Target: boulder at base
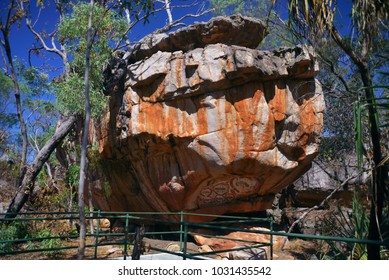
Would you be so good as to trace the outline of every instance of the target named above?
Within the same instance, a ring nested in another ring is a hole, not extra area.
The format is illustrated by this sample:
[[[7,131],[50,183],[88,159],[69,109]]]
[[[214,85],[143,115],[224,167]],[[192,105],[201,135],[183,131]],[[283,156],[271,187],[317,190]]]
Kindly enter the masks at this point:
[[[216,214],[254,212],[270,208],[275,194],[306,172],[317,152],[322,130],[324,103],[321,86],[313,77],[318,69],[313,52],[307,47],[299,46],[271,51],[262,51],[254,48],[262,39],[265,33],[264,24],[259,20],[239,16],[214,18],[209,23],[199,23],[174,33],[145,38],[148,44],[117,55],[104,70],[106,94],[110,96],[109,108],[101,122],[95,125],[91,137],[98,146],[105,183],[95,184],[93,196],[95,206],[101,210],[120,211],[181,211]],[[193,216],[192,220],[204,220]]]

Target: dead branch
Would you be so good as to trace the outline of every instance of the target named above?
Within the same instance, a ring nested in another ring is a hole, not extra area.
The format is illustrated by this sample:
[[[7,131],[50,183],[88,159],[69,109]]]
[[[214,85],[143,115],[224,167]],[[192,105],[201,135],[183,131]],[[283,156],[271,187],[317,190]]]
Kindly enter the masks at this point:
[[[167,24],[163,27],[152,32],[152,34],[154,34],[163,33],[168,31],[177,26],[181,25],[183,20],[187,18],[197,18],[205,15],[213,11],[215,9],[206,9],[208,10],[199,11],[198,13],[194,14],[187,14],[178,19],[173,21],[171,17],[171,22],[170,19],[170,15],[169,18],[169,23]],[[135,42],[131,43],[127,43],[124,45],[120,45],[125,39],[125,38],[132,28],[137,24],[142,21],[146,19],[146,14],[145,16],[139,17],[139,19],[134,22],[132,22],[124,33],[122,37],[117,43],[115,47],[112,52],[112,53],[120,49],[122,49],[131,45],[138,44]],[[174,8],[185,8],[192,7],[198,4],[198,1],[193,3],[189,5],[173,6],[164,6],[161,8],[154,10],[154,13],[159,13],[157,12],[166,11],[169,16],[168,8],[170,11]],[[150,34],[146,35],[150,37]]]
[[[351,176],[346,179],[336,188],[318,205],[314,205],[316,206],[310,208],[299,218],[295,221],[293,222],[288,231],[288,233],[291,233],[296,225],[305,219],[305,218],[308,214],[314,210],[317,210],[323,208],[328,200],[332,198],[333,195],[341,189],[351,180],[358,177],[361,173],[356,174],[358,175]]]
[[[15,218],[29,197],[33,190],[35,180],[41,170],[43,166],[50,156],[51,154],[62,141],[66,136],[72,129],[76,121],[77,117],[74,115],[63,118],[61,124],[57,128],[54,134],[45,144],[37,155],[32,163],[29,167],[18,190],[15,195],[8,207],[7,214],[8,212],[7,218]]]
[[[164,27],[155,31],[155,33],[159,33],[166,32],[175,27],[179,24],[185,19],[189,17],[196,18],[200,17],[212,11],[213,11],[213,9],[209,9],[197,14],[187,14],[176,20],[170,23]]]
[[[164,4],[168,18],[168,21],[170,25],[173,21],[173,19],[170,5],[171,0],[155,0],[158,2]]]
[[[70,64],[69,64],[67,52],[63,44],[60,43],[60,48],[58,48],[55,42],[55,37],[57,33],[56,29],[47,36],[50,38],[51,46],[50,46],[46,43],[45,39],[34,27],[36,24],[40,16],[41,9],[40,8],[38,16],[35,22],[32,25],[32,20],[30,16],[26,14],[25,21],[27,26],[30,31],[36,38],[40,43],[41,44],[43,49],[44,49],[48,52],[56,54],[61,58],[64,64],[65,68],[65,75],[68,75],[70,71]],[[26,13],[27,13],[23,5],[23,2],[21,2],[21,9]],[[60,16],[62,17],[62,11],[57,5],[57,7],[60,12]],[[37,49],[39,48],[34,48]]]

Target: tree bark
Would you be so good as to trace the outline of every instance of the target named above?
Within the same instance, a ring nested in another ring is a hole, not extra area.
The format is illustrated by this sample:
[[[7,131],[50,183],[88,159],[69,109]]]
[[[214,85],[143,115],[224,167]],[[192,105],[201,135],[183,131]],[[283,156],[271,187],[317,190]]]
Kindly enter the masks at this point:
[[[77,258],[79,259],[83,259],[85,250],[86,240],[86,224],[85,220],[84,199],[84,194],[85,184],[87,177],[87,160],[86,156],[87,152],[87,148],[89,140],[89,130],[91,110],[90,105],[90,98],[89,94],[90,88],[90,57],[94,34],[93,33],[92,22],[93,18],[94,0],[90,0],[90,4],[88,26],[87,43],[87,47],[85,53],[85,60],[86,64],[85,69],[85,102],[86,100],[85,107],[86,113],[84,123],[84,127],[81,150],[80,175],[79,185],[78,198],[80,221],[80,227],[79,242]]]
[[[62,141],[71,130],[77,118],[74,114],[64,119],[63,121],[56,130],[52,138],[47,141],[43,147],[39,152],[34,160],[32,164],[27,170],[22,182],[17,192],[8,208],[7,213],[7,218],[12,218],[16,217],[18,212],[20,211],[32,192],[34,187],[35,180],[42,168],[45,163],[49,158],[51,154],[55,149]]]
[[[90,232],[93,236],[94,232],[93,217],[94,213],[93,215],[94,208],[93,205],[92,188],[90,182],[90,180],[88,180],[88,201],[89,209],[90,215],[89,213],[90,221]],[[91,178],[89,171],[88,173],[88,178]],[[88,168],[89,170],[89,167]]]
[[[140,256],[141,256],[144,250],[143,238],[145,234],[145,229],[144,225],[137,225],[135,231],[134,241],[133,250],[131,257],[132,260],[140,260]]]

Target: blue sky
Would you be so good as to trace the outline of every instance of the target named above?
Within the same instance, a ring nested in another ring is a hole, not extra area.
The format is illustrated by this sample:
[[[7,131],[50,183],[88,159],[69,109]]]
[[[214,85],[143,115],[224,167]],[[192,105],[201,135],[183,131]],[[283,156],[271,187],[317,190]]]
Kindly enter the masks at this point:
[[[35,37],[28,29],[24,21],[19,26],[15,25],[13,26],[10,37],[10,41],[13,56],[26,62],[28,61],[28,51],[34,44],[36,42]],[[39,13],[39,20],[36,21],[35,29],[38,31],[43,31],[50,33],[54,30],[58,21],[58,14],[55,9],[54,5],[47,6],[39,12],[39,8],[35,6],[36,0],[32,0],[33,16],[33,22],[37,19]],[[149,17],[149,23],[145,24],[141,23],[137,24],[132,30],[129,35],[131,41],[136,41],[157,29],[162,27],[166,24],[167,20],[166,12],[160,12]],[[62,65],[60,58],[56,55],[42,51],[40,56],[31,55],[31,62],[33,66],[39,67],[46,64],[56,67],[61,67]],[[175,20],[188,13],[195,13],[198,7],[194,9],[184,8],[176,8],[172,10],[174,20]],[[190,24],[196,21],[206,21],[211,18],[211,14],[198,18],[189,18],[184,21],[186,24]],[[0,0],[1,15],[5,18],[8,4],[10,0]],[[182,5],[192,1],[173,1],[172,5],[177,4]],[[49,76],[56,75],[61,71],[56,71]],[[0,61],[0,65],[2,66],[2,61]],[[49,41],[46,42],[50,45]]]
[[[28,60],[28,51],[33,45],[35,41],[34,35],[28,29],[23,21],[20,26],[14,25],[10,38],[13,55],[27,62]],[[139,23],[131,32],[129,36],[132,41],[136,41],[144,36],[165,25],[167,18],[165,11],[150,17],[150,23],[146,24]],[[45,31],[49,33],[53,31],[58,21],[58,14],[55,10],[54,5],[47,5],[41,10],[39,19],[36,23],[36,30]],[[337,2],[339,11],[338,18],[342,26],[341,32],[346,34],[350,32],[351,22],[348,14],[351,10],[351,0],[343,0]],[[31,61],[34,66],[41,66],[45,63],[57,67],[62,66],[59,57],[43,51],[41,56],[31,55]],[[191,13],[195,13],[197,9],[190,8],[182,9],[177,8],[172,11],[175,20],[186,14]],[[279,12],[283,18],[287,16],[287,8],[284,1],[279,0],[278,8],[280,6]],[[189,18],[184,22],[189,25],[195,21],[205,21],[211,18],[212,14],[198,18]],[[7,6],[10,0],[0,0],[1,15],[5,16]],[[36,3],[36,0],[32,0],[32,5],[34,13],[34,20],[36,20],[39,10],[34,3]],[[180,4],[185,4],[193,1],[183,1],[173,0],[171,5]],[[207,4],[209,0],[200,0],[199,2]],[[49,76],[55,75],[60,71],[56,71]]]

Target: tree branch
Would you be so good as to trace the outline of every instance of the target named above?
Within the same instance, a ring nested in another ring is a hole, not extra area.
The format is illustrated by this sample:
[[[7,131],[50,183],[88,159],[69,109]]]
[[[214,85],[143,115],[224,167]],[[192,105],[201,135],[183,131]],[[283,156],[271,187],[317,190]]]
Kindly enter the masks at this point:
[[[341,182],[341,180],[336,176],[327,171],[318,161],[314,160],[314,163],[328,176],[333,180],[337,182]]]
[[[59,190],[57,186],[56,185],[51,168],[47,160],[45,163],[45,165],[47,169],[48,175],[53,186],[57,191]],[[41,151],[40,150],[38,143],[37,136],[38,132],[39,131],[35,130],[34,137],[30,136],[30,138],[34,145],[36,150],[37,154]],[[47,186],[48,186],[47,182],[46,185]]]
[[[40,52],[38,51],[44,49],[44,47],[42,46],[40,47],[30,48],[28,51],[28,58],[29,66],[32,67],[31,56],[31,52]]]
[[[146,15],[144,15],[134,22],[131,23],[131,20],[129,26],[126,31],[125,31],[120,39],[117,43],[115,47],[112,51],[112,53],[119,49],[129,45],[128,43],[123,46],[120,46],[120,45],[124,40],[125,42],[125,38],[132,28],[138,23],[146,19]],[[163,8],[153,11],[156,13],[157,13],[164,10]]]
[[[178,19],[174,21],[170,24],[170,23],[161,28],[156,30],[147,36],[149,36],[153,34],[163,33],[168,31],[175,27],[179,26],[180,25],[182,20],[189,17],[197,18],[203,16],[208,13],[209,13],[214,10],[213,9],[209,9],[197,14],[187,14]],[[130,45],[135,45],[139,43],[139,40],[138,42],[134,42],[130,44],[121,45],[119,44],[123,41],[123,37],[118,43],[114,49],[113,52],[119,49],[121,49]],[[131,28],[133,28],[133,26],[131,26],[127,32],[126,30],[126,34],[128,33]],[[134,25],[140,21],[144,19],[142,17],[139,21],[133,24]]]
[[[65,70],[65,75],[68,76],[70,71],[70,65],[68,61],[66,49],[65,49],[64,45],[60,44],[61,50],[56,46],[55,40],[55,36],[58,30],[54,30],[51,34],[50,32],[49,36],[51,40],[52,47],[49,47],[46,43],[44,39],[41,34],[34,29],[36,22],[32,26],[31,22],[31,18],[27,16],[26,17],[26,24],[28,28],[32,33],[38,40],[42,45],[45,50],[49,52],[54,53],[60,56],[64,64]],[[60,18],[64,17],[63,16],[62,12],[62,7],[59,3],[55,2],[56,6],[59,11],[60,15]],[[23,2],[21,2],[21,8],[24,12]],[[39,13],[38,18],[40,14],[41,13]]]
[[[347,91],[351,93],[353,93],[352,92],[349,87],[347,82],[343,76],[339,73],[336,71],[334,63],[330,60],[326,58],[325,57],[320,50],[321,49],[316,49],[316,51],[319,55],[323,62],[327,63],[327,64],[330,68],[332,73],[340,80],[346,90]]]
[[[5,219],[10,218],[14,218],[21,209],[27,200],[29,196],[32,192],[34,187],[34,183],[37,176],[41,170],[44,164],[49,158],[51,154],[55,149],[62,141],[65,137],[71,130],[77,118],[75,115],[73,115],[63,119],[61,123],[57,128],[54,134],[45,144],[35,158],[33,162],[27,171],[24,177],[20,187],[17,192],[10,204],[8,208],[7,213]]]
[[[157,0],[155,1],[163,4],[164,4],[164,8],[167,14],[168,18],[168,22],[170,25],[173,21],[173,20],[170,4],[171,0]]]
[[[352,60],[355,64],[360,65],[364,64],[363,63],[362,59],[359,57],[351,47],[347,45],[341,34],[340,34],[334,25],[333,25],[330,31],[331,36],[334,40],[342,49]]]
[[[187,14],[176,20],[168,24],[162,28],[155,31],[154,33],[161,33],[166,32],[175,27],[185,19],[189,17],[196,18],[200,17],[214,10],[212,9],[208,9],[210,10],[206,10],[198,14]]]
[[[27,26],[29,29],[36,37],[40,42],[45,50],[49,52],[55,53],[62,57],[63,57],[64,54],[57,48],[56,49],[55,44],[52,48],[48,46],[41,35],[32,27],[30,19],[26,19],[26,22]],[[53,43],[54,38],[55,37],[51,37]]]
[[[187,14],[183,16],[179,19],[171,22],[169,18],[169,23],[160,29],[158,29],[150,34],[148,36],[152,34],[160,33],[169,31],[171,29],[179,25],[181,21],[188,17],[197,18],[209,13],[213,11],[215,9],[209,9],[201,11],[200,11],[196,14]],[[142,21],[146,18],[146,14],[145,16],[140,17],[137,21],[133,22],[124,33],[122,37],[117,43],[115,47],[112,52],[114,52],[119,49],[121,49],[125,47],[128,47],[131,43],[127,43],[124,45],[120,45],[125,39],[125,38],[131,29],[137,24]],[[168,6],[164,5],[164,6],[155,10],[154,9],[154,13],[158,13],[162,11],[166,11],[169,14],[167,10],[168,9],[171,11],[174,7],[175,9],[184,8],[188,8],[196,6],[199,2],[196,1],[192,3],[187,5]],[[168,0],[161,0],[157,2],[165,2]],[[137,43],[133,43],[132,44],[136,44]]]
[[[316,210],[320,209],[324,207],[326,202],[330,199],[331,199],[333,195],[341,189],[351,180],[358,177],[361,173],[356,174],[358,175],[351,176],[346,179],[336,188],[318,205],[314,205],[316,206],[310,208],[301,216],[297,220],[293,222],[288,231],[288,233],[291,233],[296,225],[302,221],[303,220],[304,220],[307,215],[314,210]]]
[[[5,27],[2,26],[2,29],[7,30],[8,30],[8,33],[10,28],[10,27],[12,23],[11,22],[11,16],[13,9],[14,11],[15,0],[12,0],[10,7],[8,9],[7,17]]]

